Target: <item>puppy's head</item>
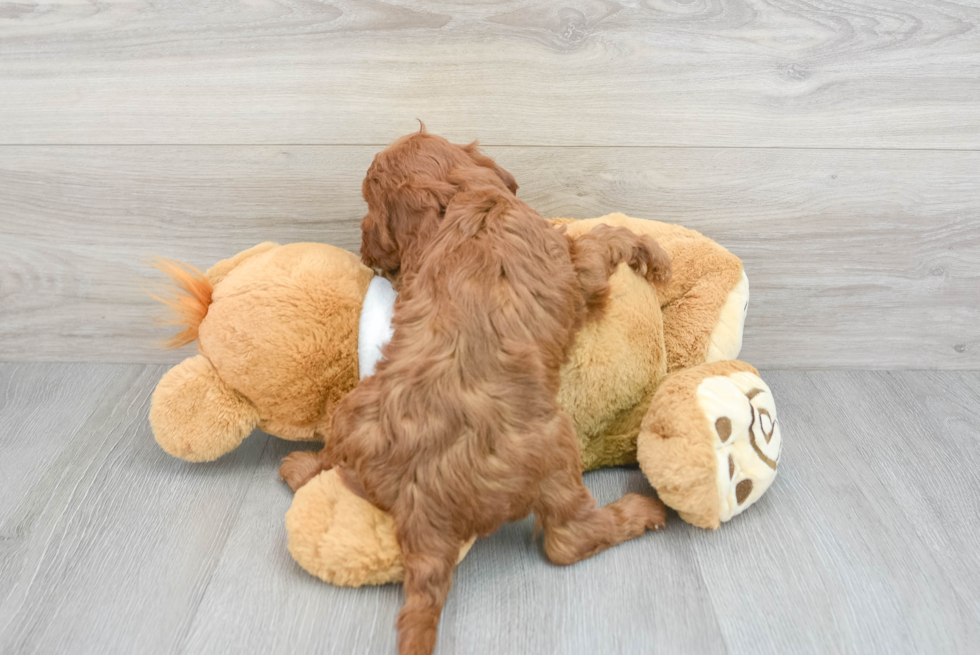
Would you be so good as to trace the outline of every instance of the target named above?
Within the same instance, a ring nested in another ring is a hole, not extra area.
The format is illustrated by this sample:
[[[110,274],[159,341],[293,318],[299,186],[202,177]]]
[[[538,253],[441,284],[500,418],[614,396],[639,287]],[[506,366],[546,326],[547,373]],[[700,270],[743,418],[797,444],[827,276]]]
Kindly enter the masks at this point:
[[[375,157],[362,184],[363,196],[368,205],[368,211],[362,222],[361,256],[365,264],[390,277],[397,275],[407,253],[425,245],[434,233],[444,215],[446,207],[457,192],[463,189],[485,186],[496,187],[516,193],[518,186],[513,176],[479,151],[476,142],[463,146],[453,144],[443,138],[426,132],[423,126],[420,132],[403,137]]]

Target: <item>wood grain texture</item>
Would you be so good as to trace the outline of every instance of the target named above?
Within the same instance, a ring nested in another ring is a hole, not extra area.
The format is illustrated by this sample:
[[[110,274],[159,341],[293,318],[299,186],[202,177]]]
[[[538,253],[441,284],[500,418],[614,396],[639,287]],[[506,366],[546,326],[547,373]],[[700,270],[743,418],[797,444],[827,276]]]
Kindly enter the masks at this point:
[[[202,3],[115,0],[100,3],[10,2],[0,5],[0,144],[204,144],[382,144],[411,129],[419,116],[436,131],[458,139],[480,138],[497,145],[551,145],[980,148],[980,7],[972,0],[912,2],[908,0],[795,1],[703,0],[577,0],[426,3],[418,0],[316,2],[273,0]]]
[[[666,531],[637,539],[570,568],[549,566],[532,543],[531,522],[514,523],[478,543],[459,567],[441,627],[438,653],[617,653],[684,652],[764,655],[797,652],[972,653],[980,635],[977,468],[980,457],[980,372],[763,371],[777,400],[784,438],[779,476],[763,500],[716,532],[701,531],[671,516]],[[0,420],[18,435],[0,434],[5,452],[28,442],[45,454],[34,463],[1,469],[0,521],[0,653],[134,653],[395,653],[394,621],[402,598],[398,586],[354,590],[330,587],[303,573],[287,555],[283,520],[291,495],[276,477],[277,460],[297,446],[256,433],[235,453],[214,464],[190,465],[168,457],[155,446],[145,424],[146,402],[162,366],[4,364],[0,366]],[[650,492],[641,472],[633,467],[588,473],[585,481],[602,503],[628,491]]]
[[[101,403],[105,394],[115,391],[121,369],[128,371],[133,367],[98,366],[79,364],[9,364],[0,366],[0,449],[3,455],[0,459],[0,525],[0,602],[9,592],[10,576],[16,565],[24,536],[33,530],[38,515],[36,511],[18,515],[14,510],[40,486],[51,485],[45,478],[53,474],[51,463],[70,443]]]
[[[547,216],[592,217],[613,211],[678,223],[704,232],[743,258],[751,283],[752,296],[741,358],[763,368],[980,368],[980,175],[980,153],[839,150],[495,147],[488,150],[521,181],[520,196]],[[163,352],[156,345],[168,332],[152,326],[153,303],[140,287],[153,283],[143,262],[154,254],[174,257],[204,267],[262,241],[324,241],[357,251],[363,205],[359,183],[376,149],[372,147],[144,147],[0,147],[0,360],[175,362],[188,354]]]
[[[24,403],[17,396],[27,394],[37,414],[47,415],[96,396],[98,405],[77,429],[15,419],[13,433],[21,444],[36,444],[37,461],[29,461],[1,484],[24,486],[27,494],[4,494],[0,503],[2,563],[0,567],[0,653],[177,653],[225,544],[267,437],[262,434],[219,463],[191,467],[164,454],[153,440],[146,419],[150,392],[166,368],[158,366],[95,366],[67,369],[74,396],[64,400],[61,387],[66,368],[40,364],[31,375],[3,364],[0,377],[13,378],[14,407]],[[36,393],[37,384],[30,376],[39,377],[53,393]],[[0,419],[7,425],[8,409],[2,409]]]
[[[532,520],[509,525],[478,543],[457,570],[449,602],[443,616],[437,653],[537,653],[660,652],[725,653],[725,647],[690,545],[690,535],[684,530],[651,534],[574,567],[560,568],[547,563],[532,540]],[[276,473],[278,461],[292,449],[280,441],[263,455],[265,462],[256,469],[240,518],[201,604],[186,646],[187,653],[395,653],[395,620],[403,599],[399,586],[352,589],[332,587],[313,578],[299,568],[286,552],[283,519],[292,497]],[[601,503],[611,502],[627,491],[652,492],[637,470],[610,470],[587,476],[587,483]]]
[[[872,500],[884,508],[895,503],[901,510],[900,529],[910,531],[928,550],[931,557],[921,557],[928,567],[932,560],[942,570],[951,587],[967,604],[971,616],[980,618],[980,550],[976,548],[980,530],[977,520],[980,516],[980,419],[980,375],[967,373],[949,376],[926,371],[916,374],[881,373],[830,377],[822,373],[809,374],[811,389],[828,396],[827,388],[833,386],[835,396],[843,395],[852,399],[849,405],[838,407],[834,418],[844,429],[839,432],[842,451],[859,453],[852,461],[862,462],[861,468],[849,468],[847,472],[877,479]],[[887,458],[875,457],[881,446],[871,441],[847,438],[846,434],[851,428],[863,433],[877,430],[894,436],[893,453]],[[891,401],[884,408],[879,400],[888,397]],[[910,471],[921,471],[921,476],[913,477]]]
[[[978,583],[976,541],[979,537],[974,464],[980,454],[980,394],[967,402],[943,391],[964,387],[976,390],[980,373],[947,373],[839,371],[814,373],[781,371],[763,373],[776,398],[784,443],[777,486],[741,519],[712,534],[698,533],[694,543],[701,571],[707,583],[727,643],[732,652],[922,653],[927,652],[968,653],[980,636],[980,607],[976,603]],[[971,440],[958,439],[949,419],[963,416],[973,432]],[[923,389],[936,386],[928,397],[908,393],[908,388]],[[951,508],[973,509],[958,516]]]

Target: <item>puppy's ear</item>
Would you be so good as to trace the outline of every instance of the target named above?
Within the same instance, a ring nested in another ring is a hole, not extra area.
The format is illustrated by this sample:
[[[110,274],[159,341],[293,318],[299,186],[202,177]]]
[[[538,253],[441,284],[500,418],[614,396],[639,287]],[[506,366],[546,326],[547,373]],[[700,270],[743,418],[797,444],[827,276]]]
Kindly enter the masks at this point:
[[[395,272],[400,266],[400,257],[388,226],[387,216],[380,216],[369,209],[361,224],[362,237],[360,250],[362,262],[367,266],[385,273]]]
[[[464,150],[475,163],[480,166],[491,169],[504,183],[515,196],[519,187],[514,176],[502,167],[497,164],[493,159],[485,155],[479,150],[477,140],[465,146],[462,146]]]
[[[410,179],[402,182],[386,192],[381,189],[381,184],[374,179],[366,180],[363,187],[369,208],[362,222],[361,258],[365,265],[380,271],[385,276],[390,278],[396,275],[404,262],[422,255],[416,251],[419,244],[427,244],[441,222],[446,207],[457,190],[452,184],[424,175],[413,175]]]
[[[506,170],[491,160],[494,172],[500,177],[511,192],[516,195],[519,187],[514,176]]]
[[[362,261],[368,267],[382,271],[396,270],[400,264],[394,238],[391,232],[389,217],[389,208],[387,187],[391,186],[387,175],[380,169],[377,156],[362,184],[362,194],[368,206],[368,210],[361,224],[362,237],[360,250]]]
[[[454,184],[423,173],[411,175],[409,180],[400,185],[397,193],[393,195],[388,219],[394,248],[399,251],[400,264],[411,268],[423,254],[420,249],[428,245],[438,229],[444,217],[446,208],[458,190]]]
[[[428,214],[434,211],[441,217],[452,198],[459,190],[457,186],[450,181],[440,179],[424,173],[417,173],[399,187],[399,194],[407,208],[420,214]]]

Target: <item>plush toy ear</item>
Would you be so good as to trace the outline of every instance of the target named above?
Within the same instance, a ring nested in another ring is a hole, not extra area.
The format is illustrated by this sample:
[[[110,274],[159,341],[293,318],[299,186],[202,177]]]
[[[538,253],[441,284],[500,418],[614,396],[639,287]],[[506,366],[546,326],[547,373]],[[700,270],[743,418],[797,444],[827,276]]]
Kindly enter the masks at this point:
[[[187,359],[168,371],[158,384],[152,396],[149,420],[157,442],[170,455],[192,462],[211,461],[236,448],[259,424],[258,411],[248,399],[223,383],[211,362],[202,354]]]

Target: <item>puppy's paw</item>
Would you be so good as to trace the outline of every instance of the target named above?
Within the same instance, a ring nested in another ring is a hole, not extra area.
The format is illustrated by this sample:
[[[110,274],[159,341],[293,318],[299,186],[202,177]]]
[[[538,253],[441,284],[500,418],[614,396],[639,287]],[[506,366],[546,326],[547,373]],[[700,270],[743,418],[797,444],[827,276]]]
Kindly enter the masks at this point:
[[[323,466],[319,453],[307,451],[297,451],[284,458],[279,470],[280,477],[287,483],[293,492],[295,492],[327,467]]]
[[[638,236],[636,245],[628,262],[629,266],[648,281],[652,283],[661,284],[668,282],[671,275],[671,263],[668,255],[654,239],[646,235]]]
[[[657,498],[634,493],[624,495],[622,502],[623,512],[628,521],[637,525],[641,525],[644,530],[660,530],[666,526],[666,506]]]

